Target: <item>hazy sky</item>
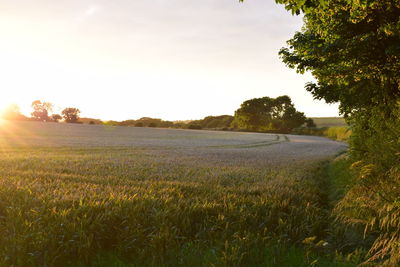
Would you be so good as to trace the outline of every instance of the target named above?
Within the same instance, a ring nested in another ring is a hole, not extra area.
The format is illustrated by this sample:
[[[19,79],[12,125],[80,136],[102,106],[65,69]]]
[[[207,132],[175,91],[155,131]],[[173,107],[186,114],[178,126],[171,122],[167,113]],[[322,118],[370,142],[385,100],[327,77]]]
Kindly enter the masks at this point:
[[[236,0],[112,0],[0,0],[0,107],[13,103],[18,104],[24,113],[29,114],[31,101],[38,99],[55,103],[56,111],[67,106],[78,107],[82,112],[82,116],[120,120],[131,118],[135,119],[146,116],[172,120],[198,119],[208,115],[232,114],[244,100],[266,96],[274,97],[286,94],[292,98],[298,110],[305,112],[307,116],[337,116],[337,106],[314,101],[311,95],[305,91],[304,84],[313,78],[309,75],[300,75],[289,69],[279,60],[278,51],[302,24],[301,17],[294,17],[281,6],[276,5],[273,0],[250,0],[240,3]]]

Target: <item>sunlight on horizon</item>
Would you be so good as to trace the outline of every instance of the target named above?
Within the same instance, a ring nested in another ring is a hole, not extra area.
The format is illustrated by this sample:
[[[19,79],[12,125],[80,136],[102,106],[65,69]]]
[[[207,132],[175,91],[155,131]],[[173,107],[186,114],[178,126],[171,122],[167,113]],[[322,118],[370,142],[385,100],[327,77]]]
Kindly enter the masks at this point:
[[[247,1],[243,4],[233,0],[222,0],[217,3],[211,0],[201,1],[173,0],[169,2],[159,1],[154,2],[121,0],[117,3],[104,1],[57,1],[43,0],[32,3],[7,0],[0,3],[3,14],[0,19],[0,70],[3,75],[0,85],[2,92],[0,100],[0,109],[14,103],[20,106],[22,112],[26,115],[31,113],[30,103],[35,100],[49,101],[55,105],[54,112],[58,114],[64,107],[78,107],[82,112],[82,116],[110,120],[136,119],[145,116],[173,120],[199,119],[209,115],[233,114],[243,101],[256,97],[289,95],[299,111],[305,112],[307,116],[338,116],[337,105],[330,106],[314,99],[304,88],[304,84],[313,79],[309,74],[302,76],[287,68],[278,58],[278,51],[302,24],[300,17],[293,17],[281,7],[272,2],[258,1]]]

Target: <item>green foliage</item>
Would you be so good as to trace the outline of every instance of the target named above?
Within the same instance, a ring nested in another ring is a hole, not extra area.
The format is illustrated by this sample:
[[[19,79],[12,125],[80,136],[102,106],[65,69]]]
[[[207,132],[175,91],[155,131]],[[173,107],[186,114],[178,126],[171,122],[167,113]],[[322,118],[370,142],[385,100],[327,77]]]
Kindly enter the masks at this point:
[[[76,123],[80,120],[79,119],[80,110],[76,108],[74,108],[68,107],[70,108],[66,108],[62,111],[62,115],[64,119],[67,123]]]
[[[400,130],[400,110],[400,2],[389,0],[373,0],[369,1],[351,0],[310,1],[296,0],[277,0],[294,13],[304,12],[304,29],[287,42],[290,47],[281,49],[280,54],[286,64],[301,73],[309,71],[317,78],[318,83],[310,83],[305,86],[317,99],[323,99],[329,103],[339,102],[341,112],[346,116],[351,128],[350,149],[352,161],[356,161],[354,168],[358,174],[358,180],[348,192],[338,206],[337,209],[344,223],[365,227],[365,236],[374,237],[374,241],[370,248],[369,262],[395,266],[400,264],[400,255],[398,227],[400,220],[399,208],[397,204],[399,193],[399,177],[398,173],[400,146],[399,142]]]
[[[351,141],[352,148],[351,153],[355,160],[361,160],[381,167],[380,172],[386,171],[398,163],[400,148],[400,142],[399,138],[400,134],[400,100],[398,106],[389,113],[385,112],[378,106],[367,111],[358,113],[351,118],[353,133]]]
[[[275,132],[288,133],[294,128],[298,127],[304,123],[306,119],[303,113],[296,111],[293,104],[288,96],[281,96],[274,99],[274,98],[265,97],[248,100],[242,103],[240,108],[235,113],[234,121],[232,122],[232,126],[239,129],[251,131],[255,131],[268,132],[266,131]]]
[[[340,209],[343,221],[348,222],[356,222],[365,227],[365,234],[376,236],[371,248],[368,261],[381,262],[389,266],[396,266],[400,264],[400,254],[398,226],[400,222],[399,203],[400,174],[399,170],[400,162],[400,104],[388,114],[378,106],[367,111],[357,113],[350,119],[353,126],[353,133],[350,139],[352,159],[357,160],[352,167],[358,174],[357,182],[346,197],[341,202]]]
[[[278,2],[285,3],[287,7],[296,12],[300,9],[304,10],[305,22],[302,32],[296,33],[294,37],[288,41],[289,48],[284,48],[279,52],[283,60],[289,67],[296,68],[299,73],[310,71],[318,79],[318,84],[310,83],[305,87],[318,99],[323,99],[329,103],[340,102],[340,109],[344,114],[349,115],[363,108],[367,108],[384,104],[389,111],[400,95],[399,85],[400,77],[400,4],[396,1],[387,0],[363,1],[346,1],[342,0],[328,1],[301,1],[287,0]]]

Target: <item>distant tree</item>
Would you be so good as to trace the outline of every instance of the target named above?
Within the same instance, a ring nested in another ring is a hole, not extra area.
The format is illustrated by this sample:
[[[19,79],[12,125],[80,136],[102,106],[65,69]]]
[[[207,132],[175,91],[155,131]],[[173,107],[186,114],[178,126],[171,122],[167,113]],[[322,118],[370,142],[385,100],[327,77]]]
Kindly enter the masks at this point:
[[[164,121],[160,119],[157,118],[143,117],[138,120],[134,121],[135,120],[129,120],[121,122],[120,126],[121,125],[132,125],[136,126],[138,124],[143,126],[139,126],[141,127],[157,127],[164,128],[173,127],[174,123],[171,121]]]
[[[27,118],[23,115],[21,114],[19,106],[15,104],[11,104],[5,109],[1,112],[0,117],[7,120],[27,120]]]
[[[77,123],[79,119],[80,110],[76,108],[74,108],[68,107],[70,108],[65,108],[62,112],[63,117],[66,122],[69,123]]]
[[[144,127],[144,126],[143,122],[138,122],[133,126],[138,127]]]
[[[101,120],[92,118],[81,118],[80,116],[79,121],[79,123],[88,124],[103,124],[103,122]]]
[[[315,128],[316,126],[316,125],[313,119],[309,118],[307,118],[305,124],[306,122],[306,127],[311,128]]]
[[[53,108],[53,106],[51,103],[47,102],[42,102],[39,100],[34,100],[31,105],[33,109],[33,111],[31,114],[32,118],[39,121],[50,121],[49,112],[51,112]]]
[[[231,124],[236,128],[252,131],[262,131],[281,132],[285,133],[289,132],[294,128],[298,127],[304,124],[306,118],[303,113],[299,112],[295,109],[293,104],[289,96],[281,96],[274,99],[267,97],[251,99],[242,103],[240,108],[235,113],[234,120]]]
[[[61,120],[62,118],[62,116],[58,114],[53,114],[51,115],[51,119],[53,122],[57,122]]]

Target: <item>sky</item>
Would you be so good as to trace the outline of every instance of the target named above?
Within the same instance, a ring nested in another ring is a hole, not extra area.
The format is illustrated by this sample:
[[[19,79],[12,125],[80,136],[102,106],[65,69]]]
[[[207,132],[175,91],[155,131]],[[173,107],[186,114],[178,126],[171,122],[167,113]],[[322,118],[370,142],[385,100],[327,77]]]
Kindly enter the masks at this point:
[[[233,114],[243,101],[256,97],[290,95],[296,108],[310,117],[338,116],[338,105],[329,105],[322,101],[316,101],[304,88],[305,83],[314,80],[310,74],[301,75],[286,67],[279,58],[278,51],[295,32],[301,29],[302,16],[293,16],[272,0],[246,0],[243,4],[236,0],[83,0],[0,0],[0,108],[13,103],[19,105],[23,113],[30,114],[30,103],[37,99],[53,103],[55,113],[66,107],[77,107],[82,111],[81,116],[111,120],[137,119],[144,116],[172,120],[182,120],[199,119],[209,115]]]

